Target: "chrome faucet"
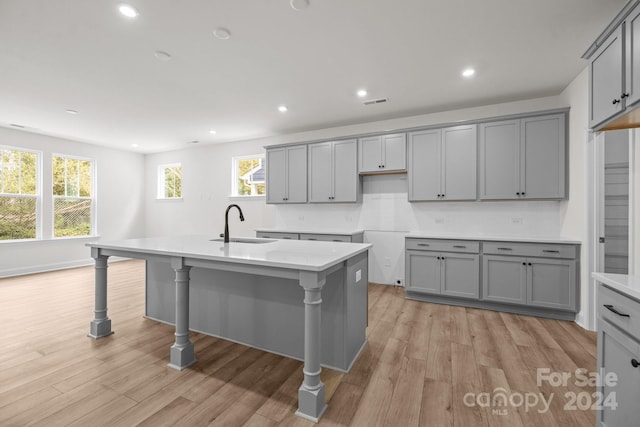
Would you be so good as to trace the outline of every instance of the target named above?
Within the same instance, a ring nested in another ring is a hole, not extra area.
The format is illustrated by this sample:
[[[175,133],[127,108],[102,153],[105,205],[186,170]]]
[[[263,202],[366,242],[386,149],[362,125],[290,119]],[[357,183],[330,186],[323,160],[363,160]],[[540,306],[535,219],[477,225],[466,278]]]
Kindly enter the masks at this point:
[[[224,239],[224,243],[229,243],[229,236],[228,217],[229,211],[232,207],[236,207],[238,209],[240,221],[244,221],[244,217],[241,208],[236,204],[232,204],[227,207],[225,214],[225,218]]]

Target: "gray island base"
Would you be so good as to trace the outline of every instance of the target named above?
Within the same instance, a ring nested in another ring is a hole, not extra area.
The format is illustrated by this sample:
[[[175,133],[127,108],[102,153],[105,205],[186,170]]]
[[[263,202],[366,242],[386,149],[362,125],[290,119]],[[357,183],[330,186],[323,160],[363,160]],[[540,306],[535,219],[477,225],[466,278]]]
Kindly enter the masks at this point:
[[[181,371],[197,361],[194,347],[188,332],[193,330],[303,361],[304,380],[299,389],[296,415],[317,422],[326,409],[324,385],[320,379],[321,365],[347,372],[366,343],[365,333],[367,322],[368,244],[250,239],[241,242],[221,243],[202,235],[177,237],[150,238],[88,244],[95,262],[95,319],[91,322],[89,336],[95,339],[111,335],[111,321],[107,314],[107,261],[110,256],[146,259],[146,316],[175,326],[175,341],[170,350],[170,367]]]

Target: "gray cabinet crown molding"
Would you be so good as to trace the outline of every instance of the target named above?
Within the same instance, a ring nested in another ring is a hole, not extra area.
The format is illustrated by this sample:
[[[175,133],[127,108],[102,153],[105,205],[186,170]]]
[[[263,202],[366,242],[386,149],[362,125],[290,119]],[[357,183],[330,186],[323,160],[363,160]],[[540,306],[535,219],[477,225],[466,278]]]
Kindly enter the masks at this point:
[[[583,59],[589,60],[596,51],[609,37],[626,18],[635,7],[640,4],[640,0],[630,0],[589,47],[581,57]]]
[[[536,117],[557,114],[569,114],[571,107],[563,107],[544,110],[488,117],[483,118],[440,123],[429,125],[393,129],[382,131],[371,132],[355,134],[341,135],[332,137],[309,140],[266,145],[262,147],[268,149],[285,147],[297,145],[304,145],[327,142],[332,142],[349,139],[358,139],[368,137],[431,130],[466,125],[480,124],[497,121]]]

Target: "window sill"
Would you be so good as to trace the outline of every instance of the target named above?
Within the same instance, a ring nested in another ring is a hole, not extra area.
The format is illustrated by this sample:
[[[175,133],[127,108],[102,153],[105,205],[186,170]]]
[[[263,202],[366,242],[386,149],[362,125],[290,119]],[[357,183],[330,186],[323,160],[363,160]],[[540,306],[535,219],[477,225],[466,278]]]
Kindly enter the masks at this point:
[[[182,202],[183,200],[182,196],[181,198],[156,198],[155,200],[159,202]]]

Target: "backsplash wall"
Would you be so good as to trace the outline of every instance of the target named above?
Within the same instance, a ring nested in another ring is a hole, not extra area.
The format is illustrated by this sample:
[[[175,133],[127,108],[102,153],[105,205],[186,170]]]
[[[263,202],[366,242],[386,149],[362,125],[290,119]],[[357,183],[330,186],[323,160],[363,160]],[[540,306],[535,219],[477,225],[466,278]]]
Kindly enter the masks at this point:
[[[370,281],[383,284],[397,284],[398,280],[404,281],[404,236],[409,233],[434,234],[479,234],[521,237],[526,236],[557,236],[561,234],[560,218],[564,201],[550,201],[424,202],[408,202],[406,175],[363,176],[363,191],[362,204],[334,204],[276,205],[275,210],[275,227],[286,229],[338,230],[345,229],[365,229],[365,240],[374,245],[370,258]]]

